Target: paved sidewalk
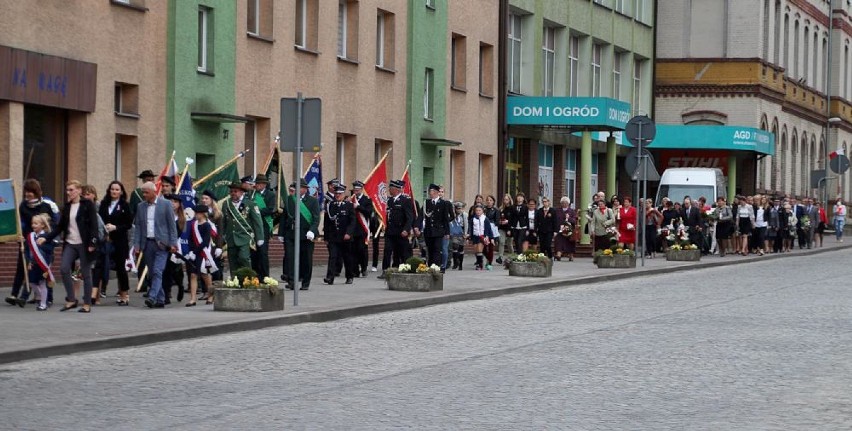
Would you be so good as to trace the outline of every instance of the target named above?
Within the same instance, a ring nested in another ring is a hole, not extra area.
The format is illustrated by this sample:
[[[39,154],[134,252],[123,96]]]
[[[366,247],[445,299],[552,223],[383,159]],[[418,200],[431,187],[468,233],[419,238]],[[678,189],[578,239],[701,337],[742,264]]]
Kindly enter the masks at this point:
[[[0,363],[5,363],[80,352],[132,346],[282,325],[333,320],[362,315],[458,301],[488,298],[508,294],[603,282],[617,278],[636,277],[639,284],[642,275],[663,273],[698,268],[748,263],[777,258],[794,258],[798,255],[840,251],[852,246],[827,238],[823,248],[773,255],[743,257],[736,255],[703,257],[700,262],[667,262],[664,256],[645,260],[644,268],[639,261],[636,269],[597,269],[590,258],[554,262],[553,278],[538,279],[507,276],[508,272],[497,266],[491,271],[473,271],[471,256],[464,271],[449,270],[445,276],[444,291],[424,293],[388,291],[384,282],[376,278],[379,273],[369,273],[366,279],[355,279],[354,285],[345,285],[342,278],[337,279],[336,284],[329,286],[322,283],[325,267],[316,266],[310,291],[299,291],[300,306],[293,307],[293,291],[286,291],[285,311],[269,313],[214,312],[212,306],[201,304],[188,308],[176,302],[164,309],[147,309],[140,294],[133,294],[130,307],[118,307],[115,303],[115,281],[111,283],[109,296],[89,314],[79,313],[75,310],[59,313],[59,303],[46,312],[38,312],[30,303],[24,309],[0,303],[0,326],[6,336],[0,346]],[[61,299],[63,290],[58,285],[54,295]],[[0,295],[7,296],[11,288],[0,288]],[[271,269],[275,277],[281,273],[280,267]]]

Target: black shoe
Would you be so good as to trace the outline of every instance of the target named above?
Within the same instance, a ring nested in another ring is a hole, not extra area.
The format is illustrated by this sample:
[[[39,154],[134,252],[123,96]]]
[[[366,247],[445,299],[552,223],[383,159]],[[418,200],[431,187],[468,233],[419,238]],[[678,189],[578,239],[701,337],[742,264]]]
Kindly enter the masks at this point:
[[[498,257],[495,262],[499,265],[499,264],[503,264],[503,261],[501,257]]]
[[[163,303],[156,303],[150,308],[156,308],[161,309],[165,308],[165,304]]]
[[[333,278],[329,279],[330,278],[323,278],[323,282],[326,284],[331,285],[333,284],[334,280]]]
[[[149,296],[147,292],[148,291],[145,291],[142,296],[145,298],[148,298]]]
[[[169,305],[167,304],[171,304],[171,299],[167,297],[164,302],[164,304]]]
[[[20,308],[24,308],[27,302],[26,299],[21,298],[17,298],[15,302]]]
[[[347,278],[345,282],[345,284],[353,284],[353,278]]]
[[[64,306],[59,310],[62,312],[78,307],[79,302],[80,301],[76,300],[70,305],[66,305]]]
[[[146,299],[144,302],[145,306],[149,308],[154,308],[155,304],[156,305],[154,301],[150,299]]]
[[[290,284],[286,284],[285,287],[285,289],[290,290],[294,290],[293,286]]]
[[[386,276],[384,272],[376,278],[381,279],[383,280],[386,279]]]
[[[309,286],[307,286],[304,285],[299,289],[303,291],[309,290]]]
[[[10,305],[16,305],[16,302],[17,298],[13,296],[10,296],[5,298],[5,302],[9,304]]]
[[[361,272],[361,276],[362,278],[366,278],[367,276],[367,271],[366,269]]]

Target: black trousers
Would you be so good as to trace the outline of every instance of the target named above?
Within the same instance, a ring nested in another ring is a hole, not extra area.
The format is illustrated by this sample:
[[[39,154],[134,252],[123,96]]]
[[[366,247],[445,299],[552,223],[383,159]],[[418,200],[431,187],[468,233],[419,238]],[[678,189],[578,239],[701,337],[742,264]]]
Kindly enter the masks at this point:
[[[302,287],[309,287],[312,276],[314,247],[314,241],[304,240],[300,241],[299,262],[299,281]],[[295,257],[295,241],[289,238],[285,243],[284,274],[288,280],[293,280]],[[293,282],[294,289],[297,283]]]
[[[405,262],[412,255],[411,247],[407,238],[397,234],[395,235],[386,234],[385,239],[385,244],[383,266],[383,270],[391,266],[396,267]]]
[[[336,268],[342,264],[345,276],[346,279],[354,278],[355,271],[354,258],[352,251],[352,241],[328,241],[329,254],[328,267],[326,275],[327,279],[334,280],[336,273]]]
[[[384,239],[379,236],[374,236],[372,239],[372,267],[379,267],[379,250],[380,242]]]
[[[552,246],[553,238],[553,233],[545,233],[539,235],[539,251],[544,254],[549,258],[553,258],[553,250]]]
[[[443,239],[442,235],[437,237],[425,237],[426,246],[428,254],[428,258],[427,261],[430,266],[434,264],[438,266],[442,266],[443,261],[442,257],[443,243]]]
[[[353,270],[356,274],[366,272],[368,269],[368,247],[364,236],[360,237],[355,237],[352,239],[351,246],[354,265]]]
[[[171,261],[171,254],[169,254],[169,258],[167,259],[165,268],[162,275],[162,286],[166,299],[171,300],[172,286],[176,285],[178,286],[176,298],[177,301],[182,301],[184,294],[183,284],[184,276],[183,264],[177,264]]]
[[[250,256],[252,268],[258,275],[261,280],[264,278],[269,276],[269,239],[265,240],[263,245],[255,247],[257,249],[250,251]]]

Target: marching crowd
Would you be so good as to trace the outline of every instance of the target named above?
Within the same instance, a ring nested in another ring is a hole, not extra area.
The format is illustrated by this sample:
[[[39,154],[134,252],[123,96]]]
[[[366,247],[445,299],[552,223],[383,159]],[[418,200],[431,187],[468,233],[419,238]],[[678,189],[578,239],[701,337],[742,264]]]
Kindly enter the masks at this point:
[[[643,237],[650,258],[674,245],[693,244],[705,254],[756,254],[788,252],[797,244],[800,248],[820,246],[831,215],[837,241],[841,241],[847,208],[839,198],[829,214],[817,200],[758,196],[738,196],[731,205],[721,196],[710,206],[703,197],[675,202],[665,198],[659,208],[649,199],[640,206],[644,216],[641,221],[630,197],[613,196],[608,202],[601,191],[583,214],[564,196],[554,208],[549,199],[505,194],[499,205],[495,197],[478,195],[466,213],[466,203],[444,200],[442,186],[429,184],[428,198],[422,203],[403,193],[404,180],[389,181],[385,220],[381,220],[361,181],[353,182],[350,191],[336,179],[328,182],[322,201],[309,194],[306,180],[290,184],[283,203],[262,174],[229,184],[229,196],[218,196],[206,189],[185,209],[186,197],[177,196],[174,178],[145,170],[138,176],[142,184],[129,195],[121,181],[111,181],[102,200],[93,186],[67,181],[63,207],[44,197],[38,180],[30,179],[23,184],[24,198],[19,207],[22,228],[21,247],[12,292],[5,302],[22,307],[29,302],[42,312],[52,304],[54,276],[51,270],[55,246],[62,245],[59,267],[66,297],[60,311],[75,309],[86,314],[105,297],[111,270],[116,273],[118,306],[129,306],[129,270],[139,273],[137,290],[145,291],[147,308],[164,308],[174,298],[180,302],[188,291],[187,307],[214,302],[214,282],[222,280],[226,258],[231,277],[240,268],[251,268],[261,280],[269,276],[269,242],[274,238],[284,243],[283,279],[288,289],[308,290],[311,283],[315,240],[320,237],[320,220],[329,258],[324,283],[331,284],[342,274],[347,285],[381,267],[380,280],[389,268],[402,264],[416,252],[441,270],[463,270],[466,244],[474,248],[474,270],[491,270],[494,263],[502,264],[510,253],[521,253],[533,247],[551,259],[573,261],[584,216],[595,250],[617,246],[632,250]],[[299,241],[299,279],[294,281],[295,243]],[[379,266],[379,242],[384,241],[384,253]],[[372,243],[372,267],[368,267],[368,250]]]

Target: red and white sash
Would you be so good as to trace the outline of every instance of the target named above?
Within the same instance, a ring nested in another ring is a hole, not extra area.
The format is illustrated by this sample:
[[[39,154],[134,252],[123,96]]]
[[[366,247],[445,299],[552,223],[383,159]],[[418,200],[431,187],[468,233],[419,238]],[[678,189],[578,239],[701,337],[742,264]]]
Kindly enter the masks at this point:
[[[357,215],[357,219],[360,227],[365,233],[364,238],[365,245],[368,245],[370,237],[369,222],[366,218],[363,213],[362,213],[356,209],[355,211]],[[358,201],[358,199],[354,194],[351,198],[352,202],[354,203]]]
[[[218,271],[218,268],[214,261],[211,249],[211,245],[209,242],[207,246],[201,249],[202,264],[201,273],[209,273],[211,274]],[[203,242],[203,239],[200,233],[197,221],[193,221],[192,226],[193,227],[192,234],[192,240],[196,247],[200,247]],[[211,237],[216,230],[215,224],[214,223],[208,221],[211,227]]]
[[[44,273],[47,280],[51,283],[56,282],[47,259],[43,254],[37,243],[38,236],[35,232],[31,232],[28,237],[27,242],[33,260]]]

